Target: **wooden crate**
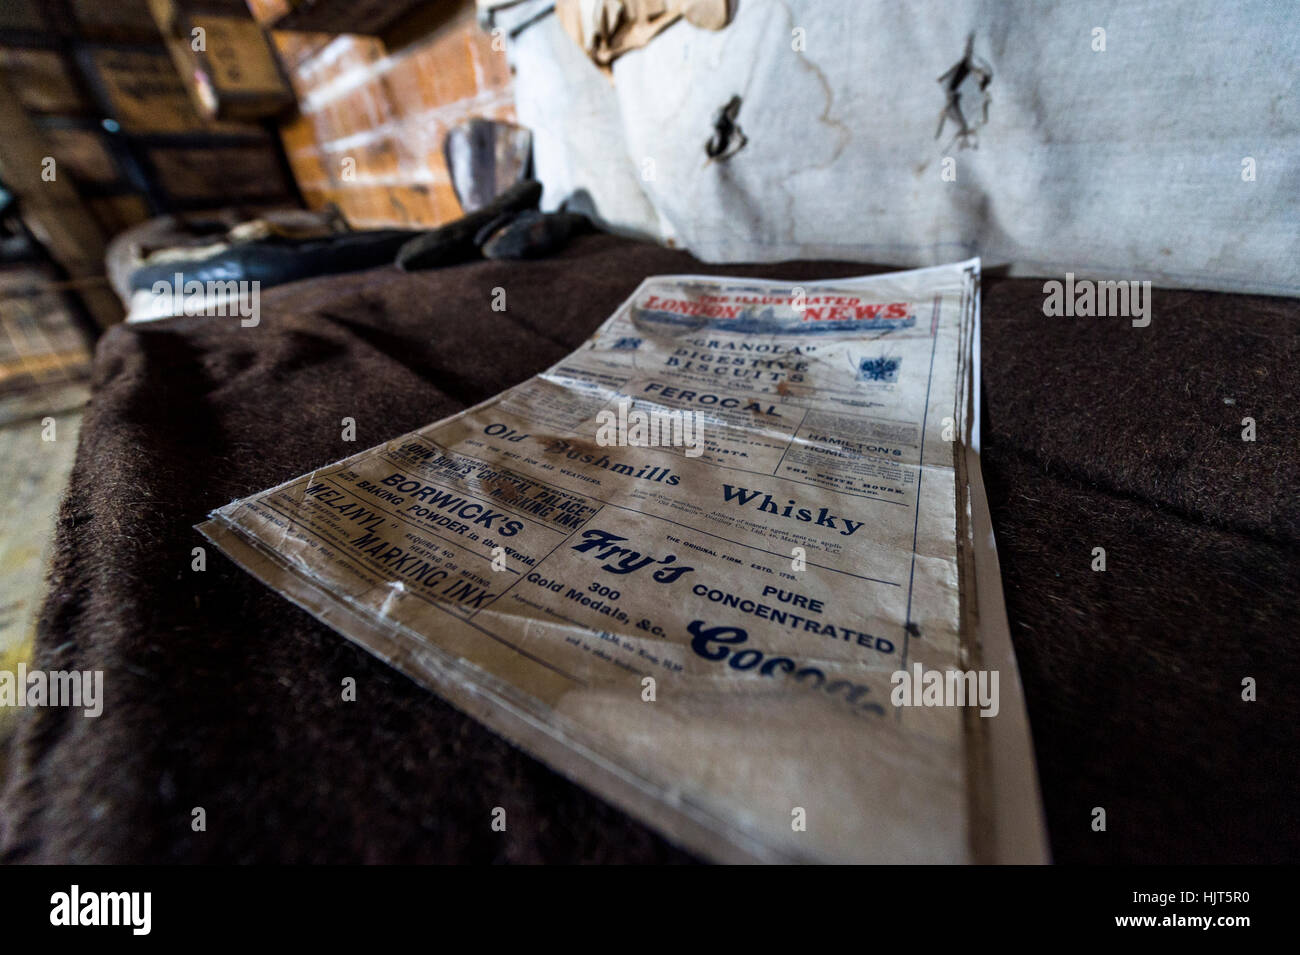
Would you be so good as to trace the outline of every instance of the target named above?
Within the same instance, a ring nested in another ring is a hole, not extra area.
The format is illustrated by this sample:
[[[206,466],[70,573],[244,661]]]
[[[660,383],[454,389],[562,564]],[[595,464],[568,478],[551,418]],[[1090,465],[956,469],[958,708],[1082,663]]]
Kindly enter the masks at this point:
[[[225,0],[149,0],[150,8],[178,72],[199,112],[210,119],[255,120],[279,116],[293,104],[294,96],[266,34],[241,2],[235,9]]]
[[[0,48],[0,68],[7,73],[23,107],[30,113],[43,115],[58,114],[74,116],[91,115],[94,111],[92,105],[87,102],[69,74],[64,57],[58,51],[37,49]]]
[[[148,158],[168,196],[181,202],[263,199],[286,195],[286,185],[269,140],[266,145],[228,146],[213,148],[209,145],[193,148],[157,147],[149,149]]]
[[[150,211],[145,197],[138,193],[127,193],[120,195],[88,199],[86,204],[105,235],[111,237],[150,218]]]
[[[445,0],[289,0],[290,10],[269,25],[275,30],[359,34],[380,36],[413,33],[425,30],[445,16],[447,8],[455,9],[456,3]]]
[[[125,131],[132,133],[177,133],[207,130],[210,126],[197,112],[166,51],[160,47],[156,50],[101,48],[94,51],[92,57],[96,74],[117,120]]]
[[[44,131],[45,145],[54,159],[59,174],[69,173],[81,183],[108,184],[119,180],[118,167],[103,140],[103,136],[95,130],[72,128],[51,128]]]

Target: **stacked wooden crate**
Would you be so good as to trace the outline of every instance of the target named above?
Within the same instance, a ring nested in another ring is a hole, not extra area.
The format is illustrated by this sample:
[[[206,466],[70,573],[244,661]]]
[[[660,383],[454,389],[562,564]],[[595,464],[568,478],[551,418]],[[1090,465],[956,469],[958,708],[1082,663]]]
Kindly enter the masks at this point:
[[[296,200],[271,127],[251,122],[220,122],[202,115],[167,49],[146,0],[116,0],[112,5],[81,0],[8,0],[0,9],[0,70],[44,141],[42,148],[71,179],[103,232],[110,234],[151,214],[216,207],[234,202],[257,204]],[[242,0],[207,0],[228,7],[230,15],[250,18]]]
[[[406,17],[382,25],[354,14],[347,34],[327,32],[345,24],[337,5],[321,4],[311,8],[331,16],[314,22],[303,4],[286,16],[290,0],[251,0],[253,11],[270,29],[297,96],[299,115],[281,128],[289,163],[306,202],[315,209],[333,201],[356,227],[433,226],[458,218],[461,213],[441,151],[447,129],[473,116],[511,121],[515,118],[512,86],[503,43],[477,25],[473,0],[426,3],[418,10],[405,3]],[[315,26],[327,28],[317,32],[297,32]],[[280,24],[294,24],[294,31],[280,30]]]

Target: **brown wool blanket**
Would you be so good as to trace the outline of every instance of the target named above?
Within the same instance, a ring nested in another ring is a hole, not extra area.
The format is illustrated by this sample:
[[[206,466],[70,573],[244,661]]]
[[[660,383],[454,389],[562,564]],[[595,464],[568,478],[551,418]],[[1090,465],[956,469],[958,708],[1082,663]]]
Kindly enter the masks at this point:
[[[44,610],[33,667],[104,670],[106,704],[99,720],[65,709],[24,710],[12,756],[13,778],[0,806],[0,858],[8,862],[677,862],[691,858],[646,828],[528,757],[264,587],[208,546],[206,572],[192,571],[192,549],[205,543],[193,528],[211,509],[465,408],[547,367],[578,345],[648,274],[693,272],[810,280],[874,271],[844,263],[708,267],[677,251],[590,235],[547,261],[477,263],[408,275],[391,267],[281,286],[263,294],[260,326],[245,330],[235,319],[181,318],[110,330],[94,356],[94,392],[57,533],[51,595]],[[1137,330],[1124,318],[1045,318],[1042,282],[986,277],[983,296],[984,470],[1041,779],[1053,854],[1057,862],[1295,861],[1299,856],[1300,728],[1300,434],[1293,405],[1300,396],[1300,302],[1274,298],[1154,290],[1151,326]],[[508,832],[490,830],[491,807],[508,808]],[[1107,832],[1091,831],[1093,806],[1107,809]],[[343,678],[357,679],[357,702],[341,701]],[[341,441],[343,417],[356,419],[356,444]],[[1258,701],[1241,700],[1243,678],[1256,679]],[[1107,552],[1107,572],[1090,569],[1096,546]],[[1242,441],[1243,417],[1255,419],[1257,441]],[[206,832],[191,830],[193,808],[206,810]],[[507,311],[492,311],[493,289],[506,290]]]

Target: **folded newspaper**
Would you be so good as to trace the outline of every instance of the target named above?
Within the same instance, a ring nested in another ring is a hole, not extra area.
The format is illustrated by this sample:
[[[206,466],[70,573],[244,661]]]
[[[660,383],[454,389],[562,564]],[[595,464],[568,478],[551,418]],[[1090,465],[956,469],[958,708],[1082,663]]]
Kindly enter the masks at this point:
[[[695,276],[659,276],[646,279],[584,345],[552,368],[481,405],[215,511],[200,530],[243,567],[319,619],[565,774],[709,858],[724,861],[1040,862],[1047,856],[1034,761],[978,466],[979,260],[913,271],[808,284]]]

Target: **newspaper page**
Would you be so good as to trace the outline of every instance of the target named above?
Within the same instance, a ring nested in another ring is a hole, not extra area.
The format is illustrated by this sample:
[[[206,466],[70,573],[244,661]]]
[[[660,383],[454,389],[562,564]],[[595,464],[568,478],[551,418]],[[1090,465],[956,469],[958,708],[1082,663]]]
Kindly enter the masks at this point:
[[[549,370],[469,410],[218,510],[200,529],[238,563],[325,622],[570,777],[710,858],[723,861],[912,862],[1043,861],[1033,764],[1009,639],[1000,638],[998,670],[983,664],[979,620],[1002,612],[996,565],[976,597],[981,546],[969,494],[977,338],[979,261],[821,284],[674,275],[647,278],[583,346]]]

